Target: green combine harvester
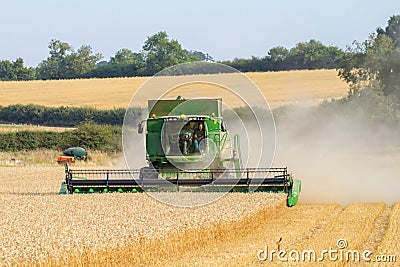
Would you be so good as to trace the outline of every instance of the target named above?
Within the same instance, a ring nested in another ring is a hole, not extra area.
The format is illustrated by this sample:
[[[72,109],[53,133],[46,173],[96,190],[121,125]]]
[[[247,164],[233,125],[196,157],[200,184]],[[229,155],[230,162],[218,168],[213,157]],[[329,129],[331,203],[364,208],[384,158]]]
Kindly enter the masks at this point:
[[[201,192],[274,192],[287,194],[287,206],[296,206],[301,188],[301,181],[293,178],[286,168],[243,168],[241,156],[239,135],[234,135],[231,141],[222,114],[222,99],[200,99],[186,100],[179,97],[175,100],[148,100],[149,114],[147,119],[138,124],[138,134],[146,133],[146,158],[149,165],[140,169],[86,170],[72,170],[65,164],[66,177],[62,184],[60,193],[71,193],[142,192],[174,192],[178,191]]]

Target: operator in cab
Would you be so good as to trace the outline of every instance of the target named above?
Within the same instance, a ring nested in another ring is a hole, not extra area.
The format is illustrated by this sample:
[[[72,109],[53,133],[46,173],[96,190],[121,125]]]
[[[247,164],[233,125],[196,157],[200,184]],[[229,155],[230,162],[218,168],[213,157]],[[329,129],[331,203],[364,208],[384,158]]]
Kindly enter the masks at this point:
[[[194,144],[195,152],[200,152],[203,156],[204,154],[205,141],[203,140],[205,137],[205,130],[203,125],[204,124],[200,122],[198,125],[198,127],[194,132]]]
[[[180,148],[184,156],[189,154],[189,150],[192,145],[193,139],[194,130],[192,129],[190,124],[188,122],[182,129],[180,133]]]

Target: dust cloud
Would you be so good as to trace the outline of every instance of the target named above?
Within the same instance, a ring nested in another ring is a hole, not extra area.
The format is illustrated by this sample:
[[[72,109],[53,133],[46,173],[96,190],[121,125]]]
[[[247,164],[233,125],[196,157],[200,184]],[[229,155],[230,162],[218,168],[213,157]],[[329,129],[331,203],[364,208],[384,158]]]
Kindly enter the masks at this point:
[[[123,152],[115,167],[123,169],[125,168],[134,169],[139,169],[143,167],[148,166],[146,159],[145,142],[145,133],[139,134],[135,128],[128,125],[124,126],[122,139],[123,145]]]
[[[384,202],[390,205],[400,200],[398,192],[400,185],[400,124],[381,120],[370,120],[353,115],[331,112],[321,112],[321,107],[286,107],[273,111],[277,135],[273,135],[273,124],[270,120],[258,122],[262,127],[252,118],[249,124],[249,119],[239,120],[235,116],[227,120],[228,131],[232,138],[235,133],[239,134],[240,138],[244,167],[269,167],[274,156],[272,167],[288,167],[289,172],[297,179],[302,180],[302,191],[300,197],[300,203],[336,203],[344,205],[355,202]],[[125,158],[121,158],[117,167],[136,169],[146,166],[144,136],[137,133],[135,128],[130,133],[124,136]],[[261,129],[265,139],[270,141],[263,144],[263,152],[268,154],[261,163],[258,149],[262,144],[262,139],[258,138]],[[276,145],[275,155],[273,154],[274,142],[276,138]],[[258,155],[253,155],[255,150]]]
[[[322,111],[321,107],[288,107],[280,110],[276,116],[277,144],[274,166],[287,166],[294,177],[302,181],[302,191],[300,197],[300,203],[338,203],[344,205],[355,202],[384,202],[390,205],[400,200],[398,189],[400,185],[400,124],[382,120],[366,119],[356,115]]]

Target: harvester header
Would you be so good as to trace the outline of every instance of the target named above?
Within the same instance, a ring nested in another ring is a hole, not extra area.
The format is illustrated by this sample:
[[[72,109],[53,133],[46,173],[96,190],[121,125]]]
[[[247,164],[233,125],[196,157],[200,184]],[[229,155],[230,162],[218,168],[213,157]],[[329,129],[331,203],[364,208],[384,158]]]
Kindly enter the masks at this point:
[[[179,97],[174,100],[148,100],[148,106],[149,116],[138,124],[138,133],[145,135],[146,143],[146,159],[149,165],[137,170],[70,170],[66,164],[66,175],[63,192],[68,193],[121,192],[164,191],[217,192],[274,192],[287,194],[287,206],[293,206],[297,203],[301,187],[301,181],[293,178],[286,168],[244,168],[242,164],[239,135],[230,136],[222,114],[222,98],[210,99],[206,98],[187,100]]]

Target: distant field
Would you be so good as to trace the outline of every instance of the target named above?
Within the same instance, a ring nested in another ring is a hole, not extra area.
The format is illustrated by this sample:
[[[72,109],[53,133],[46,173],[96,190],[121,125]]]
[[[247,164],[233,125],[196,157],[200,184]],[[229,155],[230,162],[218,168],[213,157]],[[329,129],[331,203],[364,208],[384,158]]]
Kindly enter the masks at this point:
[[[60,127],[52,127],[37,125],[18,125],[12,124],[14,125],[8,124],[0,124],[0,133],[7,132],[29,131],[43,131],[62,132],[72,130],[76,129],[74,128]]]
[[[48,106],[66,106],[79,107],[84,106],[91,107],[95,107],[99,109],[108,109],[116,107],[127,107],[132,96],[139,87],[149,78],[146,77],[129,78],[92,79],[72,80],[46,81],[0,82],[0,105],[6,106],[12,104],[38,104]],[[293,71],[254,73],[245,73],[259,88],[269,102],[270,106],[273,108],[283,105],[292,104],[300,104],[311,105],[319,103],[325,99],[337,98],[345,95],[348,90],[348,86],[339,79],[335,70],[317,70],[313,71]],[[211,88],[205,88],[200,94],[206,97],[221,97],[229,100],[230,96],[225,93],[217,92]],[[179,94],[187,98],[195,96],[193,90],[184,87],[175,91],[171,96]],[[147,104],[146,99],[139,99],[143,107]],[[232,105],[238,105],[233,99]]]

